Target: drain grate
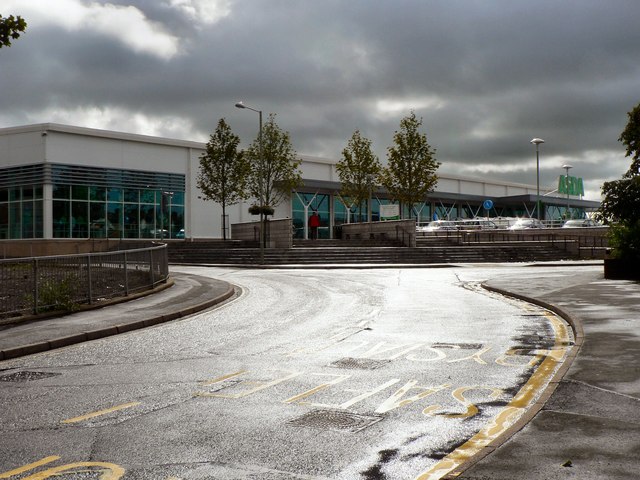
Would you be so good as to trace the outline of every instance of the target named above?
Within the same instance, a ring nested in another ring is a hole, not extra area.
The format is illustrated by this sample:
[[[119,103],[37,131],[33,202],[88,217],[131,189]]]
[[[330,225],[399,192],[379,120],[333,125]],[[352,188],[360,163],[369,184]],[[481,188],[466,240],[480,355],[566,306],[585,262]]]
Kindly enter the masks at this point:
[[[383,416],[357,414],[343,411],[327,410],[314,410],[286,423],[293,426],[329,430],[348,431],[353,433],[358,432],[382,420]]]
[[[390,362],[387,360],[375,360],[363,358],[358,358],[346,357],[331,363],[330,366],[339,368],[354,369],[358,369],[371,370],[379,368],[385,365]]]
[[[61,375],[60,373],[43,372],[27,371],[20,371],[9,374],[0,376],[0,382],[24,382],[42,379],[51,377]]]

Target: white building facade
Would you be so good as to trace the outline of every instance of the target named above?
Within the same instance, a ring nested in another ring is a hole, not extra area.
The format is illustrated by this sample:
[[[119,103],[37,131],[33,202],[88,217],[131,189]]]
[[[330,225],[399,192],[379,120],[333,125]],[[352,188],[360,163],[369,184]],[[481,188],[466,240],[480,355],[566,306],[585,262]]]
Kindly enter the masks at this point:
[[[203,143],[47,123],[0,129],[0,240],[39,238],[124,238],[198,239],[222,237],[222,212],[220,205],[202,200],[196,184],[200,158],[206,149]],[[364,207],[356,208],[339,195],[340,185],[333,160],[301,155],[301,168],[304,185],[292,192],[290,200],[276,207],[274,218],[292,217],[296,237],[303,238],[307,235],[306,220],[312,211],[319,212],[321,219],[320,238],[332,238],[335,227],[349,222],[379,219],[380,205],[391,203],[383,191],[372,191],[371,198]],[[426,198],[424,204],[414,206],[413,214],[425,222],[436,216],[440,218],[462,218],[476,216],[529,216],[536,205],[535,186],[466,178],[441,174],[435,191]],[[256,220],[248,211],[250,201],[227,208],[229,224]],[[567,198],[544,196],[544,217],[558,215],[567,203]],[[574,208],[584,214],[585,210],[596,208],[598,203],[571,198]],[[485,209],[487,199],[493,205],[489,210]]]

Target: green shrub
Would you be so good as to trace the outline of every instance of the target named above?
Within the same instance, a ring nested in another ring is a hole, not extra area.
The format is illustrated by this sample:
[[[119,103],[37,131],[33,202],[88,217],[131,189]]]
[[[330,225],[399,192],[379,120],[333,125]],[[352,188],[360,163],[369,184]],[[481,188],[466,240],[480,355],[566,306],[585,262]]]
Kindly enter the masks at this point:
[[[38,289],[38,306],[39,304],[38,312],[53,311],[59,310],[72,312],[79,310],[79,304],[74,301],[74,297],[79,288],[77,276],[69,275],[62,279],[47,279],[40,283]]]

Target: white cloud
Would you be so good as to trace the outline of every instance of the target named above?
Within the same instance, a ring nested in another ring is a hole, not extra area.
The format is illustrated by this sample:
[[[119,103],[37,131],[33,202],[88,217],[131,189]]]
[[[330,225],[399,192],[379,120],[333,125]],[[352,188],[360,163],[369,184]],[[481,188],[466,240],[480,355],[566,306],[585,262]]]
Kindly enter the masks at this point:
[[[231,0],[169,0],[169,5],[180,10],[195,21],[207,24],[212,24],[227,16],[231,13]]]
[[[409,99],[393,98],[389,98],[381,99],[376,102],[376,112],[377,116],[386,118],[399,115],[400,114],[404,116],[412,110],[425,110],[438,110],[443,108],[446,104],[445,100],[436,96],[428,96],[424,97],[421,97]]]
[[[33,113],[26,113],[26,123],[56,123],[123,132],[154,136],[193,140],[195,128],[192,121],[188,118],[171,115],[149,115],[138,112],[134,113],[126,109],[110,107],[101,108],[93,106],[79,106],[75,108],[68,109],[53,107]]]
[[[178,38],[165,31],[162,26],[149,20],[140,9],[132,6],[120,6],[107,3],[103,4],[95,2],[85,4],[78,0],[56,0],[54,7],[50,0],[30,0],[26,2],[18,0],[5,0],[3,7],[15,15],[22,15],[27,20],[29,29],[35,29],[48,25],[56,25],[68,31],[80,31],[85,30],[99,33],[123,43],[137,52],[149,54],[166,59],[173,57],[178,53]]]

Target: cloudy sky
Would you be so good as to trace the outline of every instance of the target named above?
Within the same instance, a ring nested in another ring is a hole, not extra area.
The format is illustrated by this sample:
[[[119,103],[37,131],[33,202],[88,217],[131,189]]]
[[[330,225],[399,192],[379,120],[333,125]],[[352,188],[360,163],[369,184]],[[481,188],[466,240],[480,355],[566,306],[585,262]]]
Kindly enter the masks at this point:
[[[374,149],[383,162],[401,118],[413,111],[424,120],[423,127],[441,165],[440,172],[500,179],[536,185],[535,147],[529,143],[534,136],[547,141],[540,148],[541,186],[553,188],[564,164],[574,165],[571,174],[585,178],[586,198],[597,199],[602,181],[621,177],[630,164],[617,140],[628,119],[626,113],[640,102],[640,2],[634,0],[265,0],[0,0],[0,15],[22,15],[28,22],[27,32],[9,48],[0,49],[0,127],[51,122],[205,142],[219,119],[224,117],[247,146],[257,133],[257,114],[233,107],[239,100],[266,113],[276,113],[279,126],[290,132],[295,149],[301,154],[338,158],[355,128],[372,141]]]

